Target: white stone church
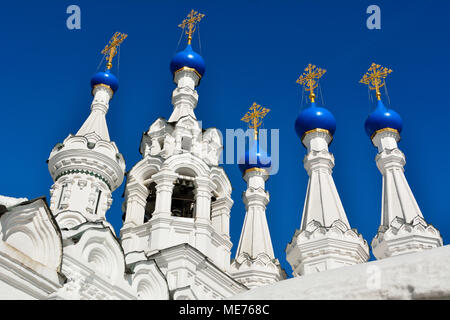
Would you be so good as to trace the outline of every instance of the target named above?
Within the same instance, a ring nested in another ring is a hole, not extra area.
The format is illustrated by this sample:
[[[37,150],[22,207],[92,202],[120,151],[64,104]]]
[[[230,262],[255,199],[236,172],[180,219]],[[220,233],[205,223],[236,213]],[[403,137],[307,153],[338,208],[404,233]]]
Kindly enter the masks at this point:
[[[191,47],[192,32],[202,16],[193,10],[183,24],[189,37],[187,47],[175,55],[170,65],[176,87],[172,96],[173,111],[169,119],[158,118],[142,136],[140,147],[142,159],[127,172],[122,227],[118,236],[106,217],[112,202],[112,194],[125,180],[125,160],[109,136],[106,117],[110,102],[118,88],[118,80],[110,71],[117,48],[126,36],[117,32],[104,50],[108,61],[106,70],[95,74],[91,80],[93,100],[90,114],[78,131],[55,145],[48,158],[48,168],[54,183],[51,187],[49,204],[44,197],[31,200],[0,196],[0,299],[150,299],[154,300],[239,299],[395,299],[450,298],[450,246],[444,246],[438,228],[429,224],[419,208],[404,175],[405,156],[398,147],[402,125],[400,116],[383,105],[379,91],[389,71],[374,64],[362,80],[377,92],[378,106],[366,120],[366,130],[378,152],[375,160],[383,179],[381,223],[370,247],[377,260],[369,262],[369,245],[359,232],[350,226],[333,180],[334,157],[328,150],[336,125],[333,115],[326,108],[316,106],[314,88],[325,71],[309,65],[298,81],[309,91],[311,104],[298,115],[295,129],[307,151],[303,163],[309,179],[300,226],[286,246],[286,258],[293,270],[293,278],[288,279],[273,251],[265,210],[270,197],[264,185],[270,174],[270,166],[260,159],[267,156],[257,145],[257,138],[240,166],[248,189],[241,195],[247,210],[236,255],[232,260],[229,222],[232,205],[230,180],[219,162],[223,147],[221,136],[216,128],[202,129],[194,112],[199,98],[196,89],[205,72],[204,60]],[[253,152],[258,161],[249,161]]]

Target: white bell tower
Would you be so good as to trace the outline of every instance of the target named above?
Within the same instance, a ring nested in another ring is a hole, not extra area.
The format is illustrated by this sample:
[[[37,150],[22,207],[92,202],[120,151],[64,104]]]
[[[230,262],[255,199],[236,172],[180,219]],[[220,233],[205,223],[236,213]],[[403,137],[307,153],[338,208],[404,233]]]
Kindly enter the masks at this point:
[[[142,252],[150,259],[154,259],[167,280],[173,299],[189,299],[222,298],[244,290],[243,286],[229,276],[231,242],[229,232],[230,211],[233,203],[231,199],[231,184],[224,170],[218,165],[223,146],[220,133],[214,128],[204,130],[195,115],[194,110],[198,101],[197,87],[205,71],[204,59],[192,49],[190,41],[194,25],[204,16],[192,10],[186,19],[190,32],[186,48],[175,55],[171,62],[171,69],[176,86],[172,95],[173,110],[169,120],[158,118],[142,136],[140,151],[143,158],[128,173],[123,207],[124,215],[124,223],[121,232],[121,241],[125,253]]]
[[[231,199],[231,185],[223,169],[217,165],[222,148],[221,137],[216,129],[203,130],[195,117],[194,112],[198,95],[195,89],[200,77],[197,71],[186,66],[175,73],[174,80],[177,85],[172,98],[174,109],[169,122],[162,118],[157,119],[143,136],[140,150],[144,158],[132,168],[128,175],[124,206],[125,216],[124,224],[121,232],[125,251],[140,249],[149,252],[156,251],[183,243],[188,243],[208,256],[224,270],[228,270],[231,245],[229,238],[229,215],[233,201]]]

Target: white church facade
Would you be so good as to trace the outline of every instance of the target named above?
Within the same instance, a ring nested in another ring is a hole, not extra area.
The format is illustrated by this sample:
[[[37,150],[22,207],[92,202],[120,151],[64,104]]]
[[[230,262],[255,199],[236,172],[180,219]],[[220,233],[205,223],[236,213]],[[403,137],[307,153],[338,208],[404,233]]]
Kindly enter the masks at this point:
[[[266,207],[270,199],[265,183],[270,177],[270,159],[258,144],[257,127],[254,121],[255,138],[240,167],[247,188],[242,196],[246,213],[235,257],[231,258],[230,214],[234,201],[231,197],[232,186],[219,161],[223,147],[221,135],[216,128],[203,129],[194,112],[199,98],[196,90],[205,71],[204,59],[191,48],[192,33],[203,16],[193,10],[181,25],[189,36],[186,48],[175,55],[170,65],[176,87],[172,95],[173,110],[168,120],[158,117],[142,136],[140,146],[141,160],[126,173],[124,158],[109,135],[106,117],[111,100],[118,89],[118,80],[111,71],[113,58],[126,35],[117,32],[104,50],[108,63],[105,71],[96,73],[91,80],[93,98],[90,114],[76,134],[69,134],[65,140],[55,145],[48,158],[48,168],[54,183],[51,187],[49,204],[44,197],[32,200],[0,196],[0,299],[121,300],[318,299],[450,298],[450,247],[444,246],[438,229],[427,222],[415,199],[404,174],[405,156],[398,147],[402,125],[400,116],[383,105],[379,89],[390,70],[373,64],[361,81],[376,91],[378,106],[366,120],[366,130],[378,152],[375,160],[383,180],[381,221],[377,234],[370,244],[350,225],[332,177],[335,158],[328,150],[337,124],[328,109],[316,105],[314,88],[325,71],[310,64],[298,81],[310,94],[311,105],[304,109],[297,118],[296,131],[306,149],[304,164],[309,180],[300,226],[286,246],[286,258],[293,270],[293,278],[289,280],[274,253],[266,216]],[[118,235],[107,219],[113,192],[125,182],[123,209],[123,225]],[[369,262],[369,246],[377,260]]]

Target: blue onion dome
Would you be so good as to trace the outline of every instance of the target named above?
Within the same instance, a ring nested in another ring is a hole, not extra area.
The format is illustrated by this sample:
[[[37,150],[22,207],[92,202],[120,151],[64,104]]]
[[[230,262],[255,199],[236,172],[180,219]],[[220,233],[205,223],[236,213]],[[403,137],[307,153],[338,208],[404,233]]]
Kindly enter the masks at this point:
[[[205,71],[205,63],[202,57],[192,49],[191,45],[188,44],[184,50],[177,53],[172,59],[170,65],[170,69],[173,75],[174,75],[176,71],[184,67],[194,68],[200,75],[202,77]]]
[[[250,146],[246,151],[244,157],[240,159],[239,168],[244,175],[246,170],[254,168],[266,169],[269,172],[271,165],[271,159],[268,155],[266,151],[259,145],[258,140],[253,140],[250,145]]]
[[[371,137],[377,131],[385,128],[389,128],[397,130],[400,133],[403,127],[403,122],[399,114],[393,110],[385,107],[381,100],[379,100],[376,109],[370,114],[365,122],[365,129],[368,136]]]
[[[114,94],[118,89],[119,85],[119,84],[118,80],[114,74],[113,74],[109,72],[111,71],[107,70],[104,72],[98,72],[92,76],[91,80],[91,84],[92,90],[96,85],[101,84],[103,84],[109,86],[112,90]]]
[[[295,129],[297,134],[300,139],[302,139],[304,134],[309,131],[316,129],[324,129],[329,131],[332,137],[336,129],[336,121],[332,113],[328,110],[322,107],[318,107],[313,101],[309,107],[300,112],[295,122]]]

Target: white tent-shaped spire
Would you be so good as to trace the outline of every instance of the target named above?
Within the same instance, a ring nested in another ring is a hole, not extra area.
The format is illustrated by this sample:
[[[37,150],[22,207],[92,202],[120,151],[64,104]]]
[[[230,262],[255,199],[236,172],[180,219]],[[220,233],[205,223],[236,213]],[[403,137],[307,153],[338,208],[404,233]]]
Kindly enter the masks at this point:
[[[265,188],[265,182],[268,177],[268,173],[264,169],[254,168],[247,170],[244,174],[244,178],[248,186],[243,195],[243,200],[246,207],[246,214],[238,247],[235,260],[232,262],[231,271],[233,278],[251,288],[269,284],[284,279],[285,275],[277,259],[275,259],[270,235],[266,217],[266,206],[269,201],[269,195]]]
[[[365,129],[373,144],[379,149],[375,159],[378,168],[383,177],[381,224],[372,242],[372,247],[374,255],[377,259],[381,259],[392,256],[429,249],[442,245],[442,240],[439,231],[425,221],[404,174],[405,156],[397,146],[403,126],[403,122],[400,116],[396,111],[386,108],[382,102],[380,88],[386,85],[385,79],[393,70],[373,63],[360,82],[369,86],[370,90],[375,90],[377,101],[377,105],[374,111],[370,113],[365,122]]]
[[[91,134],[97,135],[97,140],[111,141],[110,140],[108,129],[105,116],[109,108],[109,102],[112,96],[112,91],[106,88],[106,87],[96,87],[95,94],[93,101],[91,105],[91,112],[89,116],[85,121],[82,126],[79,130],[76,135],[79,136],[87,136]]]
[[[377,259],[434,248],[442,245],[442,239],[438,230],[426,222],[411,190],[404,174],[405,156],[398,148],[397,143],[400,138],[399,132],[395,130],[379,130],[373,137],[372,141],[379,151],[375,159],[378,168],[383,177],[383,192],[382,201],[381,224],[376,235],[371,243],[374,255]]]
[[[336,121],[332,113],[325,108],[316,106],[314,89],[318,87],[318,81],[327,71],[309,63],[297,81],[305,91],[309,91],[310,106],[302,111],[297,117],[295,127],[298,136],[307,150],[307,154],[304,158],[303,163],[309,177],[308,185],[300,229],[296,231],[291,242],[286,246],[286,257],[292,268],[294,277],[327,270],[349,265],[366,262],[369,257],[369,249],[367,243],[356,230],[351,228],[336,188],[332,175],[332,170],[334,166],[334,156],[329,152],[328,147],[332,140],[336,127]]]
[[[314,130],[306,133],[302,141],[308,152],[304,159],[304,166],[309,176],[308,186],[300,230],[296,231],[292,240],[286,248],[287,261],[291,264],[294,276],[298,276],[327,270],[349,265],[366,262],[369,257],[369,249],[367,243],[359,233],[350,227],[332,176],[332,169],[334,165],[334,157],[328,150],[328,144],[332,139],[330,133],[325,130]]]

